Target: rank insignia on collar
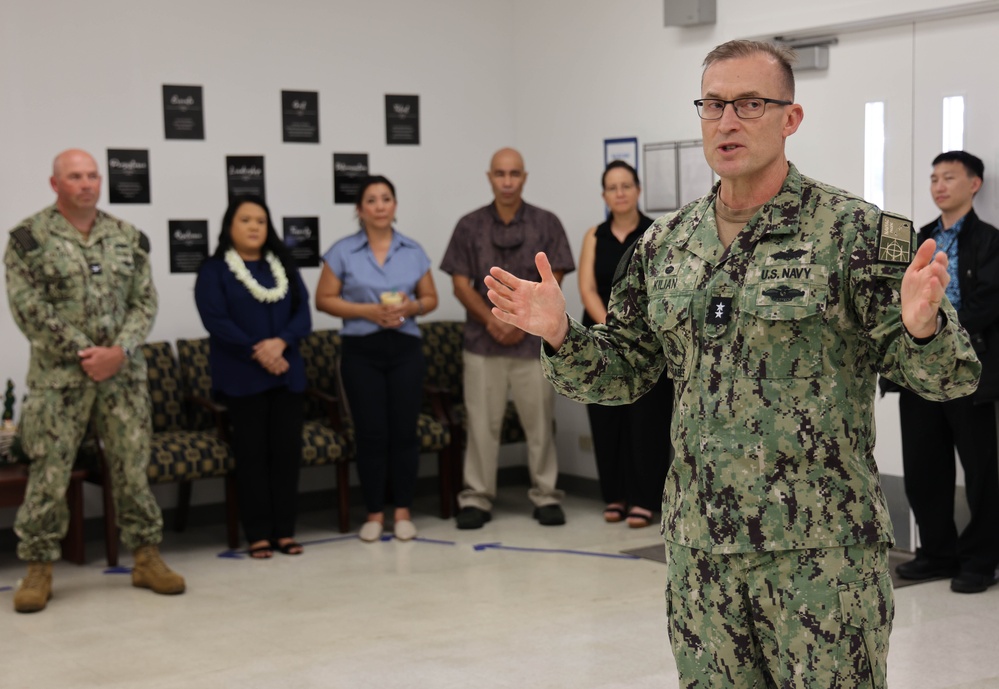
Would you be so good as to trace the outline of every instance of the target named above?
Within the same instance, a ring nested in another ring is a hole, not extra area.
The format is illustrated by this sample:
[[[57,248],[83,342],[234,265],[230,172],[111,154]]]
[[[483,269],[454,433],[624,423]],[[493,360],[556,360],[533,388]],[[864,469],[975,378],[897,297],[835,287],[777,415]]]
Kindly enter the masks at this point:
[[[706,322],[713,325],[725,325],[730,321],[732,312],[732,297],[716,296],[711,298],[707,311]]]
[[[878,262],[885,263],[908,265],[912,260],[914,245],[913,227],[911,221],[903,217],[882,212],[879,223],[878,238]]]

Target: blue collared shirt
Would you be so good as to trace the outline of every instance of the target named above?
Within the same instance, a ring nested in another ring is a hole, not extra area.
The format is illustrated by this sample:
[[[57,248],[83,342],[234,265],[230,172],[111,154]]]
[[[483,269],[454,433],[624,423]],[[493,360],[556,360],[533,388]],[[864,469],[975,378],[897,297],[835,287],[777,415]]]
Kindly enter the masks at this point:
[[[394,230],[392,240],[384,264],[379,265],[370,248],[366,233],[363,229],[338,241],[324,254],[324,260],[332,272],[343,284],[341,296],[346,301],[356,303],[379,303],[381,292],[398,291],[405,293],[411,299],[416,299],[416,285],[431,268],[431,262],[421,246],[415,241]],[[343,319],[342,336],[362,336],[372,334],[383,329],[366,318]],[[408,318],[397,331],[416,337],[420,336],[415,318]]]
[[[958,255],[958,240],[966,215],[960,219],[950,229],[944,230],[942,222],[942,217],[938,220],[937,225],[932,234],[932,238],[937,242],[937,251],[945,251],[948,258],[948,271],[950,280],[945,290],[946,296],[957,311],[961,309],[961,298],[959,282]]]

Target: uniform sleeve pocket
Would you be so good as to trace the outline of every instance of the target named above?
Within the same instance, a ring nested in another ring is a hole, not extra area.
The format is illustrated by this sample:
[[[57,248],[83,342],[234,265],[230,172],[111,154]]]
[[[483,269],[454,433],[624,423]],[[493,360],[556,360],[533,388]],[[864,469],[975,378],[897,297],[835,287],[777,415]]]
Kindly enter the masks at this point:
[[[688,293],[671,293],[649,294],[649,314],[651,322],[656,324],[658,337],[662,343],[670,378],[677,380],[686,380],[690,377],[692,362],[692,351],[690,345],[692,341],[692,310],[693,296]]]
[[[857,582],[839,585],[838,589],[842,620],[845,633],[856,637],[863,644],[859,657],[866,657],[871,685],[875,689],[887,689],[887,669],[886,665],[889,639],[894,611],[893,595],[890,575],[887,571]]]

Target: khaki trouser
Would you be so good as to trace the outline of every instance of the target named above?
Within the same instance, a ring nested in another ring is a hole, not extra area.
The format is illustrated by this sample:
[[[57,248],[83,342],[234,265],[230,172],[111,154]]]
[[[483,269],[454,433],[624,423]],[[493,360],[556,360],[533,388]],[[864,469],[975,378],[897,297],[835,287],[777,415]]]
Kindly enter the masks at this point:
[[[157,545],[162,539],[162,514],[149,487],[146,471],[150,456],[151,408],[146,383],[113,378],[104,382],[77,388],[33,390],[24,404],[20,425],[22,446],[31,463],[25,499],[16,516],[15,531],[20,540],[17,550],[18,558],[27,561],[52,561],[59,558],[61,540],[67,532],[69,517],[65,496],[77,452],[91,418],[103,443],[111,477],[117,520],[125,546],[132,550],[142,545]]]
[[[464,463],[465,488],[458,496],[459,507],[473,506],[490,512],[496,493],[497,470],[501,428],[508,397],[512,398],[526,436],[531,487],[528,493],[529,499],[537,506],[559,503],[565,494],[555,488],[558,472],[553,433],[554,390],[543,375],[539,357],[525,358],[477,355],[463,350],[464,399],[467,413],[467,445]]]

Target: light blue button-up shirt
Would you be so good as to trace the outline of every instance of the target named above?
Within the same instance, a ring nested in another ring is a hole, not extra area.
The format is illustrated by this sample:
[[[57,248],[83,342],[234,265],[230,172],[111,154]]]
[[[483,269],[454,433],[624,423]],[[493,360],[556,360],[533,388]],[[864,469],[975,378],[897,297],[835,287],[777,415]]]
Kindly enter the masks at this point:
[[[416,299],[416,286],[431,267],[430,260],[420,245],[415,241],[394,230],[390,247],[383,265],[379,265],[370,247],[366,233],[363,229],[338,241],[324,254],[324,260],[332,272],[343,284],[341,296],[344,300],[355,303],[379,303],[381,292],[392,291],[404,292],[410,299]],[[370,335],[384,328],[364,318],[345,319],[340,334],[346,336],[359,336]],[[413,317],[407,319],[397,331],[417,337],[421,335]]]

